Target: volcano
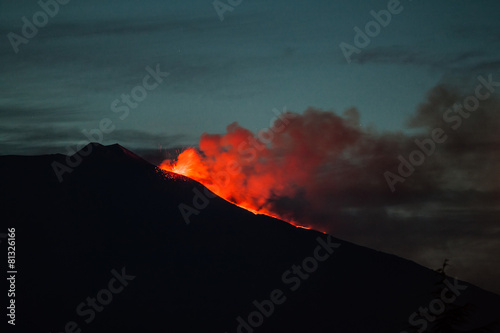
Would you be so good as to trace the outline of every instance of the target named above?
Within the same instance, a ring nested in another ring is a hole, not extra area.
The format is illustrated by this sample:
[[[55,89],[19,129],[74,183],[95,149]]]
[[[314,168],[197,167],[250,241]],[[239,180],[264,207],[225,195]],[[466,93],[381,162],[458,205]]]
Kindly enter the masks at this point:
[[[457,332],[480,331],[500,332],[496,322],[500,310],[499,296],[399,257],[356,245],[317,231],[299,228],[275,218],[247,211],[215,195],[199,183],[189,178],[161,170],[119,145],[91,144],[83,149],[91,152],[60,181],[54,172],[54,161],[64,166],[68,156],[58,154],[38,156],[0,156],[1,216],[1,234],[14,227],[16,272],[15,287],[15,325],[7,324],[14,332],[207,332],[248,333],[257,332],[416,332],[444,330],[453,326]],[[12,288],[6,268],[2,265],[3,291]],[[192,207],[188,223],[180,207]],[[0,239],[4,262],[7,249],[6,239]],[[3,296],[2,311],[10,305]],[[12,317],[2,315],[5,322]]]

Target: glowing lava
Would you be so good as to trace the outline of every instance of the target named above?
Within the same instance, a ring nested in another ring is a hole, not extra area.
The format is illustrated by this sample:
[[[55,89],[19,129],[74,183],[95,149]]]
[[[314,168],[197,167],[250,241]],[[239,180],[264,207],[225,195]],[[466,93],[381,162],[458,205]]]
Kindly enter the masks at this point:
[[[213,165],[209,165],[206,161],[206,157],[202,157],[200,153],[194,148],[188,148],[179,155],[176,161],[170,160],[165,160],[160,166],[161,169],[188,177],[197,181],[222,198],[240,207],[250,211],[256,214],[262,214],[277,218],[288,222],[297,227],[309,229],[311,228],[299,225],[294,221],[278,214],[267,208],[266,204],[269,192],[270,179],[262,178],[258,178],[263,182],[259,183],[253,179],[254,184],[248,184],[248,180],[243,180],[245,183],[245,187],[238,187],[237,183],[241,183],[241,173],[232,172],[215,171]],[[252,193],[245,193],[244,190],[250,188]]]
[[[360,155],[367,147],[376,146],[369,143],[358,147],[359,142],[364,143],[358,124],[359,116],[356,110],[347,110],[343,118],[331,112],[308,109],[301,115],[289,112],[280,113],[270,121],[270,127],[255,133],[235,123],[228,125],[225,134],[202,134],[198,148],[189,148],[182,152],[176,160],[166,160],[160,165],[161,169],[186,176],[199,182],[216,194],[230,202],[255,213],[264,214],[287,221],[294,225],[314,225],[316,230],[321,226],[321,222],[316,222],[316,211],[326,209],[334,212],[338,208],[330,202],[331,198],[340,197],[342,191],[361,181],[360,178],[366,177],[366,169],[358,167],[366,160]]]

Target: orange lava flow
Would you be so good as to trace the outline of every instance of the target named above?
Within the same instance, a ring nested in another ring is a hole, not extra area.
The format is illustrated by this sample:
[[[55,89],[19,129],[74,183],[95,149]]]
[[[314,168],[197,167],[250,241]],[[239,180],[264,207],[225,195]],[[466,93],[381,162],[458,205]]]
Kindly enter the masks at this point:
[[[294,221],[289,219],[274,212],[266,207],[270,191],[271,185],[276,185],[276,180],[272,179],[265,175],[258,177],[252,177],[251,181],[241,172],[232,172],[228,171],[229,167],[223,169],[217,168],[217,163],[209,163],[195,148],[188,148],[179,155],[176,161],[170,160],[166,160],[160,165],[160,169],[182,175],[197,181],[201,183],[211,191],[220,197],[240,207],[257,214],[262,214],[283,220],[297,227],[308,229],[312,228],[300,225]]]

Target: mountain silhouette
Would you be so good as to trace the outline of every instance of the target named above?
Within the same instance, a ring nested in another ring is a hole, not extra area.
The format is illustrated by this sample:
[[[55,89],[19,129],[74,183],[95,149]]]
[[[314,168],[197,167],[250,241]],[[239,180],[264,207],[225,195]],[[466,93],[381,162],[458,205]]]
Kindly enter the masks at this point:
[[[16,242],[15,331],[60,332],[245,332],[417,332],[424,324],[423,319],[413,326],[408,318],[420,308],[438,306],[436,284],[443,280],[441,274],[405,259],[353,244],[316,231],[298,228],[278,219],[251,213],[216,196],[195,180],[160,170],[120,145],[103,146],[94,143],[83,148],[80,153],[91,151],[77,163],[77,153],[73,157],[74,167],[59,180],[53,165],[67,165],[68,157],[60,154],[36,156],[0,156],[0,196],[1,233],[7,233],[7,228],[15,228]],[[469,330],[495,322],[500,312],[500,297],[470,284],[449,277],[449,286],[459,286],[458,295],[449,290],[443,295],[457,306],[470,305],[473,310],[462,326]],[[9,288],[2,265],[3,282],[2,293]],[[1,242],[2,257],[6,259],[7,243]],[[433,321],[427,320],[430,331]]]

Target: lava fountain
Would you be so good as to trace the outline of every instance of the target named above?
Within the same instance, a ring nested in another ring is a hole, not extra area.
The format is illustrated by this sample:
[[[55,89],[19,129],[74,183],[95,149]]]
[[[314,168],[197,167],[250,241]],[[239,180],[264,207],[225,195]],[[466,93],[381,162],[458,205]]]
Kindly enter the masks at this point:
[[[330,166],[340,160],[359,138],[359,130],[351,124],[357,122],[357,113],[352,109],[345,119],[333,113],[313,110],[307,110],[303,115],[288,112],[282,113],[271,122],[271,127],[260,131],[256,134],[234,123],[228,125],[226,134],[203,134],[200,139],[199,148],[187,148],[175,160],[164,160],[160,166],[161,169],[186,176],[199,182],[219,196],[239,206],[255,213],[264,214],[287,221],[294,225],[311,225],[312,221],[303,218],[307,211],[314,211],[325,188],[333,188],[342,176],[333,173],[325,174],[324,169],[331,170]]]

